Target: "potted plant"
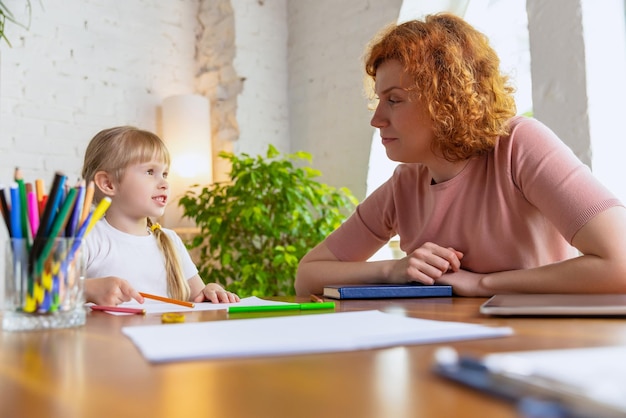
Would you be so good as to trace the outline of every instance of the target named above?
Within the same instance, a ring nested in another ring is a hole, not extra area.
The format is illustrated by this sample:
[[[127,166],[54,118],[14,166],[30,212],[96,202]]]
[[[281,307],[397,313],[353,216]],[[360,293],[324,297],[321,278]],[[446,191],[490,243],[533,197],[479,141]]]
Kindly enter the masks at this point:
[[[229,160],[231,167],[229,182],[219,182],[201,188],[197,185],[192,186],[178,202],[183,208],[183,216],[194,221],[201,232],[187,244],[190,249],[196,249],[199,258],[198,267],[204,280],[217,282],[242,297],[291,295],[295,293],[293,286],[298,263],[301,257],[341,224],[358,202],[348,188],[335,188],[315,180],[321,173],[306,165],[295,167],[294,162],[304,160],[311,163],[311,155],[303,151],[281,156],[275,147],[270,145],[265,156],[252,157],[244,153],[238,156],[222,151],[218,157]]]

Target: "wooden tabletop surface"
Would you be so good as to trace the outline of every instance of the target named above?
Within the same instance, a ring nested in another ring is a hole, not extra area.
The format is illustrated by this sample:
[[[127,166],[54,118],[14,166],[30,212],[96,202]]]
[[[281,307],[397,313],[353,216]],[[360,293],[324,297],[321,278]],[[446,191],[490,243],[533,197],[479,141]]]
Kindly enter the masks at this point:
[[[419,318],[477,323],[492,326],[511,326],[515,331],[513,336],[450,343],[407,346],[349,352],[258,358],[189,361],[155,365],[147,362],[129,339],[120,332],[122,326],[160,324],[160,315],[132,316],[116,316],[101,312],[89,312],[86,326],[70,329],[27,332],[0,332],[0,416],[9,418],[34,417],[84,418],[141,417],[155,418],[188,417],[364,417],[494,417],[505,418],[518,416],[513,405],[443,379],[432,372],[434,351],[444,345],[452,346],[461,352],[477,355],[505,351],[585,347],[626,344],[626,321],[619,318],[495,318],[481,315],[478,310],[483,298],[433,298],[426,299],[337,301],[337,311],[348,311],[378,309],[387,312],[401,312]],[[186,314],[186,322],[229,320],[226,311],[203,311]],[[277,313],[262,313],[258,317],[268,317]]]

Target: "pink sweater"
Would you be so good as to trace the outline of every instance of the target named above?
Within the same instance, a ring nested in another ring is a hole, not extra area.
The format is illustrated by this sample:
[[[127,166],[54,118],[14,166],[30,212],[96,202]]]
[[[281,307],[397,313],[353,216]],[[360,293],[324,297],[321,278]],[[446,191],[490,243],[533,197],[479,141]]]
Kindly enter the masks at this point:
[[[428,170],[420,164],[402,164],[397,167],[392,177],[359,205],[354,214],[326,239],[326,243],[333,254],[342,261],[362,261],[367,259],[397,233],[400,238],[400,248],[408,254],[428,241],[463,252],[462,269],[483,273],[530,268],[577,256],[576,250],[569,244],[578,230],[597,214],[621,203],[592,175],[590,171],[553,132],[537,120],[523,117],[516,117],[511,120],[511,136],[500,138],[494,151],[483,156],[471,159],[462,172],[449,181],[433,185]]]

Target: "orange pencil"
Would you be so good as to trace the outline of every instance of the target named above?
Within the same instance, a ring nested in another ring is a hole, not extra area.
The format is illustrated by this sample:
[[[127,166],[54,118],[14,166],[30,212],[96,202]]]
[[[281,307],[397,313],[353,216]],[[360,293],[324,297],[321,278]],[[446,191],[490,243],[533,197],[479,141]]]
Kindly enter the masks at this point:
[[[92,203],[95,190],[95,186],[93,181],[90,181],[87,186],[85,193],[84,201],[82,210],[82,214],[80,218],[79,225],[82,225],[87,217],[91,210]]]
[[[35,182],[35,186],[36,198],[38,206],[38,214],[42,214],[45,207],[45,201],[46,197],[43,179],[36,179]]]
[[[139,292],[139,294],[146,298],[179,305],[192,308],[196,305],[194,303],[175,299],[160,296]]]
[[[311,302],[321,303],[325,302],[324,299],[323,299],[318,296],[314,294],[311,294],[310,297]]]

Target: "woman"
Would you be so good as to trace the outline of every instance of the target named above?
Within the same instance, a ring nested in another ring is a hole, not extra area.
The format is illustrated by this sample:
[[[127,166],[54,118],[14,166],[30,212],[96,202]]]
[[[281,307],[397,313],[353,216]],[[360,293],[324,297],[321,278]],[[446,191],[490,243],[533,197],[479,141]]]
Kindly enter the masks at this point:
[[[499,68],[499,59],[485,36],[461,19],[451,14],[439,14],[387,28],[374,39],[366,54],[365,70],[373,83],[378,100],[371,124],[379,130],[389,159],[401,162],[390,179],[360,204],[348,220],[301,260],[295,285],[297,294],[321,293],[325,284],[396,283],[415,281],[427,284],[450,284],[458,296],[482,296],[514,292],[543,293],[603,293],[626,292],[626,209],[549,129],[534,119],[517,116],[511,87]],[[365,261],[396,234],[400,236],[400,247],[408,255],[401,260]]]

